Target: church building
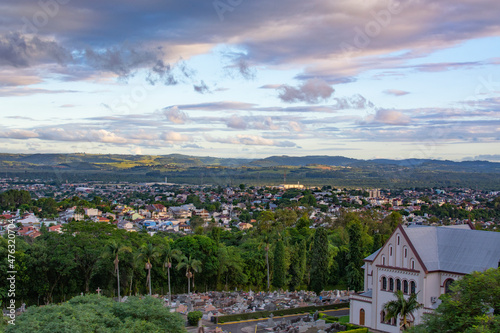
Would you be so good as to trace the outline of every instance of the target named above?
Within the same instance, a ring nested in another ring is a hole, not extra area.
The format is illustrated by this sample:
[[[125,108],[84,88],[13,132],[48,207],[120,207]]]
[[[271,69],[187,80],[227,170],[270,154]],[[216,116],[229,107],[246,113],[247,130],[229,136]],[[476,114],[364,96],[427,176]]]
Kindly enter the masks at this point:
[[[394,292],[401,289],[408,298],[411,293],[418,293],[418,302],[424,304],[424,307],[414,312],[408,320],[414,324],[420,323],[423,314],[432,312],[440,303],[439,296],[448,292],[451,283],[469,273],[499,267],[500,255],[500,233],[476,230],[472,230],[472,225],[465,224],[458,226],[443,226],[439,227],[425,226],[404,227],[400,224],[383,247],[364,259],[364,292],[350,296],[350,321],[355,324],[364,326],[385,332],[399,332],[400,322],[399,318],[388,321],[385,317],[384,304],[395,299]]]

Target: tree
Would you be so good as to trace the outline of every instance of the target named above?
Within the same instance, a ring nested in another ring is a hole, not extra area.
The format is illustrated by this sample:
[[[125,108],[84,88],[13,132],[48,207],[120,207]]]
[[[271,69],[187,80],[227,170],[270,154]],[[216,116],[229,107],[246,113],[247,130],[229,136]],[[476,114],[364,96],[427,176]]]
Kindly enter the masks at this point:
[[[347,267],[347,280],[348,288],[354,290],[361,290],[363,287],[363,272],[362,274],[363,256],[361,250],[362,249],[361,234],[361,227],[360,223],[354,222],[348,226],[349,244],[349,248],[348,257],[349,263]]]
[[[474,272],[465,276],[460,280],[453,282],[450,288],[451,292],[440,296],[441,303],[436,310],[434,314],[424,315],[423,324],[417,326],[411,329],[412,332],[489,332],[500,332],[500,269],[496,268],[491,268],[483,272]]]
[[[244,263],[243,259],[242,259],[238,248],[231,246],[226,246],[222,245],[219,249],[218,256],[219,266],[218,271],[217,282],[220,283],[220,278],[224,273],[225,277],[225,283],[226,291],[228,286],[229,282],[233,282],[235,284],[243,284],[247,282],[249,277],[245,274]]]
[[[295,251],[291,257],[291,261],[289,270],[290,274],[290,280],[289,284],[291,291],[295,290],[299,288],[303,280],[305,274],[306,264],[306,242],[303,238],[295,247]]]
[[[121,299],[120,294],[120,285],[119,262],[119,254],[121,253],[130,252],[133,250],[129,247],[119,243],[115,240],[110,240],[106,245],[103,255],[106,259],[106,257],[110,257],[114,258],[114,262],[113,260],[116,276],[117,274],[117,285],[118,301],[120,302]]]
[[[316,231],[311,252],[311,288],[318,296],[326,286],[328,279],[328,243],[327,232],[323,227],[319,227]]]
[[[108,297],[94,295],[78,296],[59,305],[40,307],[28,307],[26,312],[16,319],[15,325],[8,325],[6,332],[11,333],[37,332],[41,333],[64,332],[101,332],[105,333],[122,332],[153,332],[176,333],[185,333],[184,320],[179,314],[170,312],[168,308],[164,307],[161,300],[149,297],[143,299],[136,297],[129,297],[127,302],[115,302]]]
[[[270,290],[270,281],[269,258],[269,247],[270,233],[272,225],[275,221],[274,214],[270,211],[263,211],[259,216],[257,220],[257,229],[260,234],[264,236],[266,256],[267,276],[267,290]]]
[[[394,294],[397,299],[392,301],[387,302],[384,306],[384,310],[386,310],[386,320],[399,317],[401,321],[400,328],[404,330],[408,329],[408,324],[407,317],[420,308],[423,307],[423,304],[417,302],[417,294],[411,294],[407,300],[401,290],[397,290]]]
[[[276,221],[285,228],[290,227],[297,221],[297,215],[295,211],[287,209],[279,209],[275,211]]]
[[[285,266],[285,247],[282,240],[279,240],[275,246],[274,257],[274,263],[273,282],[273,286],[280,289],[285,286],[285,273],[286,275]]]
[[[162,250],[163,264],[163,268],[167,268],[168,276],[169,299],[169,306],[171,303],[171,288],[170,273],[170,269],[172,265],[172,260],[174,259],[178,260],[178,259],[182,254],[180,250],[172,248],[172,242],[171,240],[167,238],[164,246]]]
[[[160,253],[156,247],[151,243],[146,243],[148,244],[144,244],[140,247],[139,252],[138,258],[146,261],[145,268],[148,272],[147,279],[147,284],[149,287],[149,295],[153,294],[152,293],[151,278],[151,273],[152,263],[150,263],[160,256]]]
[[[204,223],[205,223],[202,217],[201,217],[197,215],[193,215],[190,220],[190,225],[193,231],[199,227],[203,227]]]
[[[183,256],[180,257],[180,261],[177,266],[177,270],[179,270],[185,268],[186,270],[186,276],[188,280],[188,294],[190,294],[190,280],[192,276],[193,278],[193,288],[194,286],[194,274],[190,271],[197,272],[201,272],[202,268],[202,263],[198,260],[191,257],[191,256],[187,257],[183,255]]]

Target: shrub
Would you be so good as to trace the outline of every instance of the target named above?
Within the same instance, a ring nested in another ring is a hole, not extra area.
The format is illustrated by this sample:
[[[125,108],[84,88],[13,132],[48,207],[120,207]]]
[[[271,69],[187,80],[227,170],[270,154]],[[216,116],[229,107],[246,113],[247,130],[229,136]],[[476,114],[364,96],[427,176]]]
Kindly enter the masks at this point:
[[[202,318],[203,314],[201,311],[193,311],[188,313],[187,317],[189,325],[194,326],[198,325],[198,321]]]
[[[345,331],[345,333],[349,332],[350,333],[368,333],[368,328],[360,328],[356,329],[350,330]]]

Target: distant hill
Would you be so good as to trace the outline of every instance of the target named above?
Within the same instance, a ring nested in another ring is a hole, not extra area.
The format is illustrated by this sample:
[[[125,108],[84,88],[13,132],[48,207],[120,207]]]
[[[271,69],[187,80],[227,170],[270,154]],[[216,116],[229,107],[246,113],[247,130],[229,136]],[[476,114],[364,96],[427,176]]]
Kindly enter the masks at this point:
[[[51,179],[57,182],[72,180],[132,181],[136,182],[151,181],[159,181],[168,176],[169,181],[197,184],[231,184],[239,182],[257,184],[278,184],[283,182],[285,169],[288,181],[313,185],[330,184],[342,186],[398,187],[432,186],[441,187],[470,187],[500,190],[500,163],[484,161],[468,161],[458,162],[446,160],[418,159],[390,160],[386,159],[362,160],[338,156],[306,156],[302,157],[284,156],[272,156],[260,159],[222,158],[206,156],[193,156],[178,154],[158,155],[82,154],[0,154],[0,172],[13,176],[40,179]]]

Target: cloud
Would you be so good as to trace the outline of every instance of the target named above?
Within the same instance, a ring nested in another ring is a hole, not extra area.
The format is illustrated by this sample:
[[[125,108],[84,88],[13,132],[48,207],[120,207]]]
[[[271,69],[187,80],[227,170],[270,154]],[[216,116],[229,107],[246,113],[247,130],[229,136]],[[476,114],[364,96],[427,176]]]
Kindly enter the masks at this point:
[[[262,120],[262,117],[258,117],[258,121],[257,118],[254,122],[252,127],[256,129],[263,130],[268,130],[275,131],[281,129],[279,128],[281,127],[274,123],[272,118],[270,117],[264,117]]]
[[[281,87],[283,85],[281,84],[265,84],[267,85],[260,86],[259,89],[277,89]]]
[[[297,122],[295,121],[291,121],[288,123],[288,127],[291,132],[302,132],[303,130],[303,126]]]
[[[204,81],[203,80],[198,84],[193,84],[193,87],[194,91],[195,91],[202,94],[209,93],[211,92],[210,88],[206,85]]]
[[[239,110],[247,110],[252,108],[257,105],[255,104],[236,101],[222,101],[220,102],[213,102],[194,104],[186,104],[178,105],[179,108],[185,110],[194,110],[215,111]]]
[[[197,149],[202,149],[204,148],[196,144],[186,144],[181,146],[182,148]]]
[[[161,139],[168,142],[181,142],[192,141],[192,138],[189,136],[181,134],[177,132],[167,132],[160,135],[160,139]]]
[[[251,80],[255,79],[256,75],[256,70],[250,66],[248,59],[248,55],[244,52],[236,52],[231,51],[222,53],[223,57],[229,58],[231,62],[229,65],[224,66],[230,76],[234,76],[233,73],[241,77],[246,80]]]
[[[32,130],[13,129],[5,132],[0,132],[0,137],[3,138],[22,139],[26,139],[35,138],[39,137],[39,134]]]
[[[384,93],[388,95],[399,96],[403,96],[409,94],[409,92],[401,90],[395,89],[386,89],[388,90],[384,90]]]
[[[39,94],[59,94],[72,93],[76,93],[79,91],[71,90],[51,90],[39,88],[19,87],[15,87],[13,88],[8,88],[0,89],[0,97],[5,96],[5,97],[12,96],[25,96]]]
[[[70,52],[56,42],[51,40],[43,40],[36,36],[30,38],[23,35],[18,32],[11,32],[0,37],[0,66],[10,66],[18,68],[27,67],[35,64],[55,62],[59,64],[64,64],[74,60]]]
[[[184,112],[181,110],[179,110],[178,106],[173,106],[171,107],[165,108],[163,112],[164,114],[170,122],[177,124],[184,124],[190,120],[189,116]]]
[[[366,117],[365,121],[368,123],[377,123],[391,125],[406,125],[410,123],[410,117],[397,110],[380,109],[376,111],[375,115],[371,115]]]
[[[331,107],[336,110],[356,109],[360,109],[373,108],[374,104],[361,95],[357,94],[349,97],[344,97],[336,98],[332,99],[337,103]]]
[[[205,139],[209,142],[226,143],[224,144],[248,145],[252,146],[256,145],[261,146],[266,146],[289,147],[294,147],[298,146],[293,142],[289,141],[279,141],[271,139],[267,139],[259,136],[253,135],[238,135],[233,137],[221,138],[214,138],[205,134]]]
[[[292,103],[305,102],[309,104],[316,104],[326,100],[331,97],[335,90],[327,83],[323,80],[319,79],[310,79],[305,82],[301,85],[297,87],[293,87],[288,85],[282,85],[279,89],[279,98],[284,102],[288,103]]]
[[[232,115],[227,121],[226,123],[227,127],[235,129],[246,129],[248,126],[247,122],[242,118],[238,116],[234,115]]]
[[[495,162],[500,162],[500,155],[498,154],[485,154],[481,155],[477,155],[472,158],[473,157],[465,158],[463,159],[465,160],[483,160]]]

